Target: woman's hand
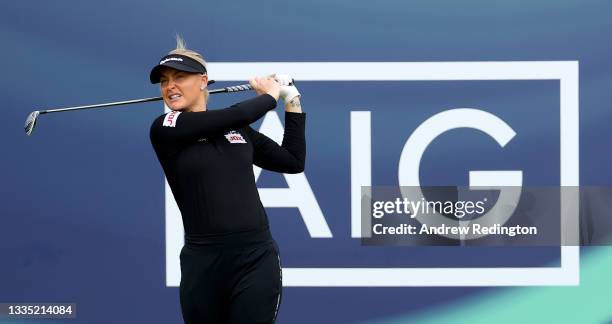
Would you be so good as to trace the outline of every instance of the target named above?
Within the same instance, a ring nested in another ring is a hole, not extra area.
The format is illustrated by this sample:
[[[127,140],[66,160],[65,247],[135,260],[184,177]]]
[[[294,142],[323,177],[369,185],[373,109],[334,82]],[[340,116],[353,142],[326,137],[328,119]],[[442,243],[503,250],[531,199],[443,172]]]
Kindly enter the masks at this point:
[[[256,77],[248,81],[258,95],[264,94],[268,94],[275,98],[278,102],[280,91],[280,87],[277,81],[273,77],[270,76],[266,77]]]
[[[273,76],[280,86],[280,91],[279,98],[286,103],[292,101],[296,97],[300,97],[300,94],[294,83],[294,81],[292,77],[288,75],[282,74],[275,74],[271,76]]]

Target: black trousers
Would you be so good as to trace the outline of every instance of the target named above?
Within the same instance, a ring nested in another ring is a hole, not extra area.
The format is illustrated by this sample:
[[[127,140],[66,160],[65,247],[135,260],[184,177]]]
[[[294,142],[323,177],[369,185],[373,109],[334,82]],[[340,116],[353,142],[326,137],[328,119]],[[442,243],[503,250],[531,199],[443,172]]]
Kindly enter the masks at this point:
[[[227,323],[274,323],[276,318],[282,295],[282,273],[278,247],[270,234],[268,227],[257,230],[218,236],[186,236],[186,242],[181,251],[180,258],[181,267],[180,300],[183,319],[186,324]]]

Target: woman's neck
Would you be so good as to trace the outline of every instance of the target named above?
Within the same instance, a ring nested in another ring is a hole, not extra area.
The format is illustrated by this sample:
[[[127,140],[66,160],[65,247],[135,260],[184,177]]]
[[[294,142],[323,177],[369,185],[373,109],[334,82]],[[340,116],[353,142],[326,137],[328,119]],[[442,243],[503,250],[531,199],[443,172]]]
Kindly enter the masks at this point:
[[[206,100],[205,100],[203,95],[197,100],[198,101],[186,109],[185,110],[185,111],[190,112],[199,112],[206,111],[207,109]]]

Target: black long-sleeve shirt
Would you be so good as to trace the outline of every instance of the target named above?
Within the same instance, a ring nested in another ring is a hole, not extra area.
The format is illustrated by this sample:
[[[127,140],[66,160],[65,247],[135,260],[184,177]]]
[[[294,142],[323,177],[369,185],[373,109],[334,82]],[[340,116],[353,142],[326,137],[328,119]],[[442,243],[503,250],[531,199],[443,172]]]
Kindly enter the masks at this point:
[[[150,127],[150,139],[167,179],[182,216],[185,233],[189,235],[202,235],[231,233],[259,228],[268,224],[267,216],[260,200],[255,181],[252,166],[254,164],[264,169],[285,173],[298,173],[303,171],[306,151],[304,134],[305,122],[305,114],[285,112],[285,132],[281,146],[266,136],[252,129],[249,124],[264,116],[266,112],[276,107],[277,102],[272,96],[265,94],[236,104],[228,108],[201,112],[170,112],[155,119]]]

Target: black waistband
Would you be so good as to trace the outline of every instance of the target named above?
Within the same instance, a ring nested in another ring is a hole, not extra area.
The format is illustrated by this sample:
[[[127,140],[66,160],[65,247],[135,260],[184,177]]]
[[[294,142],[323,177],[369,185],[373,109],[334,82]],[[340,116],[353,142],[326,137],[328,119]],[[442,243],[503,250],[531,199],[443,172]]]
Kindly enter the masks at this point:
[[[235,246],[244,246],[255,245],[265,243],[272,241],[272,237],[268,225],[251,230],[237,232],[218,234],[185,234],[185,244],[191,246],[226,246],[230,247]]]

